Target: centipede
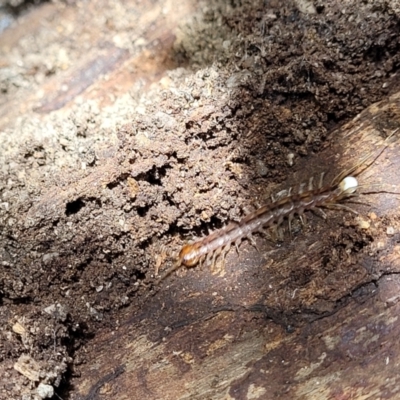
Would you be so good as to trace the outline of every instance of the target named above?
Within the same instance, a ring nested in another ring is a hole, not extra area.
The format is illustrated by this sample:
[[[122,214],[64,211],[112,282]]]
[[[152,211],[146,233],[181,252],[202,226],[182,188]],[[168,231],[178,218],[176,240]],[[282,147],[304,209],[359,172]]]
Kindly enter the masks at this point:
[[[317,185],[314,184],[314,177],[309,178],[308,182],[301,183],[294,192],[291,187],[278,198],[271,197],[271,201],[253,212],[247,215],[237,222],[231,222],[226,226],[210,234],[191,243],[187,243],[182,247],[174,264],[161,275],[159,281],[163,280],[174,271],[183,266],[189,268],[204,263],[213,265],[219,256],[223,261],[233,245],[237,248],[245,238],[255,245],[253,234],[258,233],[263,233],[267,230],[272,230],[275,234],[286,220],[290,234],[293,219],[297,216],[304,222],[305,218],[305,211],[318,211],[326,219],[324,209],[337,210],[342,210],[357,214],[358,212],[342,202],[359,195],[357,191],[360,187],[357,176],[374,162],[388,146],[388,139],[393,136],[394,132],[385,140],[383,148],[377,152],[372,152],[363,158],[354,166],[340,173],[329,184],[324,184],[325,173],[320,174]]]

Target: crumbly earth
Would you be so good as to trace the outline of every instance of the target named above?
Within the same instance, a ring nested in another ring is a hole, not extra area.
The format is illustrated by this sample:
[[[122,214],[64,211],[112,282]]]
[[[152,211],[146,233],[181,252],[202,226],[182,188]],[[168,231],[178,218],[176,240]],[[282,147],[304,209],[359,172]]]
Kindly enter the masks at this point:
[[[166,269],[182,244],[192,236],[198,237],[242,216],[280,190],[327,169],[332,167],[323,157],[317,162],[308,161],[336,142],[332,129],[346,122],[367,107],[396,91],[400,61],[399,8],[395,1],[303,2],[206,1],[190,7],[188,17],[178,24],[170,47],[152,37],[151,31],[135,21],[147,9],[142,3],[93,0],[82,8],[80,1],[37,6],[38,18],[47,18],[49,8],[53,16],[62,15],[59,30],[53,29],[50,17],[32,36],[5,37],[0,62],[0,228],[0,359],[9,383],[0,387],[0,398],[37,397],[37,383],[53,386],[64,400],[70,397],[69,382],[86,358],[82,348],[98,330],[114,324],[123,308],[138,309],[149,294],[155,292],[155,268]],[[328,226],[342,226],[324,239],[325,269],[282,270],[270,280],[277,291],[265,296],[263,307],[274,307],[279,290],[295,291],[299,286],[315,288],[278,306],[295,313],[307,308],[310,314],[329,313],[342,297],[366,279],[368,268],[353,271],[352,277],[343,282],[342,271],[355,262],[350,257],[373,241],[371,231],[360,230],[357,224],[343,224],[343,216],[327,221]],[[37,364],[16,384],[19,374],[13,368],[27,353]],[[308,229],[318,237],[323,221],[312,218]],[[124,81],[129,71],[136,75],[127,92]],[[295,224],[294,234],[304,238],[305,229]],[[170,3],[166,0],[164,17],[168,25]],[[294,246],[286,236],[282,246]],[[382,126],[382,134],[389,133],[391,126]],[[156,31],[165,23],[155,20]]]

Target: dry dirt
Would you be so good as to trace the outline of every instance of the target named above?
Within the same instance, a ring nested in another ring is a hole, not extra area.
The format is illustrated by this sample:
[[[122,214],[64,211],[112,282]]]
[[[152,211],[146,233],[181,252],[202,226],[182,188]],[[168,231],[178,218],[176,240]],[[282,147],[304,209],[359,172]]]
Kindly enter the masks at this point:
[[[181,310],[174,300],[190,279],[198,280],[198,287],[213,293],[209,270],[178,271],[156,286],[155,267],[168,268],[182,245],[192,237],[199,237],[245,215],[275,193],[327,170],[330,179],[343,168],[333,156],[342,153],[334,130],[374,103],[386,98],[399,89],[400,43],[400,9],[395,1],[365,1],[343,2],[221,1],[185,2],[179,11],[167,0],[150,5],[142,1],[45,2],[12,15],[13,23],[0,35],[0,319],[0,360],[3,376],[0,398],[34,398],[38,383],[52,385],[63,400],[74,398],[73,382],[84,365],[92,337],[100,330],[118,326],[122,315],[135,315],[154,300],[146,314],[165,321],[154,327],[153,338],[159,340],[165,326],[173,328],[217,311],[249,306],[240,303],[241,291],[265,292],[263,299],[255,298],[250,308],[261,311],[288,330],[333,312],[344,305],[349,294],[363,296],[358,291],[378,273],[373,266],[357,264],[374,240],[374,229],[362,229],[353,216],[333,211],[326,222],[310,214],[306,227],[294,223],[294,237],[275,243],[257,236],[261,256],[245,241],[238,256],[231,251],[223,274],[235,274],[245,258],[255,268],[242,270],[238,287],[221,304],[191,300]],[[294,261],[299,253],[306,253],[315,238],[322,240],[314,252],[327,261],[321,269],[311,262],[301,270]],[[389,123],[375,128],[383,139],[396,127]],[[399,225],[376,214],[375,226]],[[174,308],[174,316],[163,317],[161,303]],[[269,256],[281,268],[265,269]],[[23,365],[34,374],[16,372],[14,365]],[[365,213],[372,212],[368,206],[355,207]],[[347,155],[347,166],[356,160]]]

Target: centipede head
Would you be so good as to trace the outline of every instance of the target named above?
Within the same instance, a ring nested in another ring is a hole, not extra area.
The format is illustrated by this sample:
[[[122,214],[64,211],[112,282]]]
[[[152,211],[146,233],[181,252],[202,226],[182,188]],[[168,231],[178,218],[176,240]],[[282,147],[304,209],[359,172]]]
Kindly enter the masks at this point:
[[[194,244],[187,244],[182,247],[182,248],[179,254],[179,259],[178,257],[179,262],[187,267],[191,267],[196,265],[200,260],[200,258],[198,255],[197,250],[197,246]]]

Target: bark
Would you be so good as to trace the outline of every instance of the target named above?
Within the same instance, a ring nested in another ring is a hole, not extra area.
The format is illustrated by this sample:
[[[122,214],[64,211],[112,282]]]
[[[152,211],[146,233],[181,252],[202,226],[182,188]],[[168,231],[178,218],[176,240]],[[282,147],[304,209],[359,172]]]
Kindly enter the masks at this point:
[[[337,162],[352,166],[371,152],[379,157],[359,176],[360,185],[366,185],[363,191],[371,192],[359,198],[371,206],[352,205],[361,213],[356,217],[336,211],[329,213],[328,221],[314,220],[312,228],[276,250],[273,245],[265,246],[258,252],[245,244],[239,255],[230,254],[224,272],[218,276],[208,271],[188,271],[184,277],[166,279],[155,295],[146,299],[138,313],[132,317],[129,313],[107,332],[99,332],[91,344],[93,356],[81,378],[75,381],[77,393],[86,399],[99,398],[103,395],[108,398],[190,399],[343,398],[381,397],[396,398],[400,351],[397,338],[400,332],[399,309],[400,262],[398,245],[399,219],[399,177],[397,170],[400,160],[397,138],[380,154],[384,142],[379,136],[383,125],[392,129],[399,124],[400,94],[369,108],[337,132],[339,151],[329,148],[307,164],[324,166],[324,160],[340,155]],[[368,183],[379,183],[378,187],[368,189]]]
[[[343,10],[342,1],[316,6],[303,2],[189,2],[123,2],[94,1],[44,3],[16,17],[15,23],[1,35],[0,180],[0,398],[37,399],[52,395],[67,399],[166,399],[373,398],[398,396],[399,330],[399,158],[400,95],[398,91],[398,10],[395,2],[355,2]],[[232,248],[224,263],[219,260],[210,268],[181,268],[158,284],[155,275],[169,268],[185,242],[240,218],[278,193],[326,173],[325,182],[356,165],[361,204],[349,204],[359,215],[340,210],[328,210],[326,220],[307,211],[305,225],[294,219],[291,237],[284,224],[282,237],[254,235],[258,250],[244,239],[237,254]]]

